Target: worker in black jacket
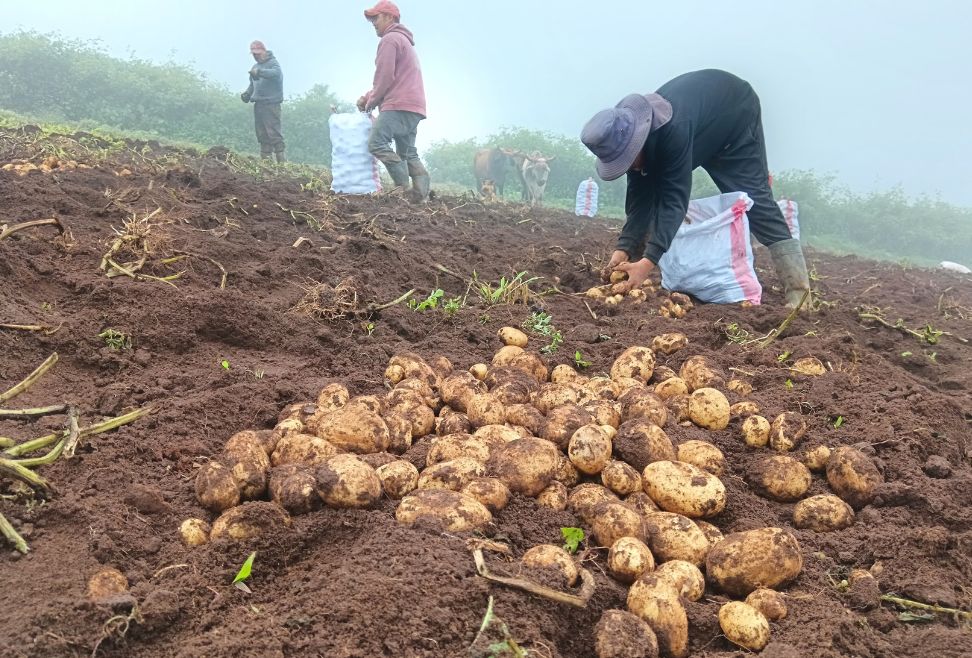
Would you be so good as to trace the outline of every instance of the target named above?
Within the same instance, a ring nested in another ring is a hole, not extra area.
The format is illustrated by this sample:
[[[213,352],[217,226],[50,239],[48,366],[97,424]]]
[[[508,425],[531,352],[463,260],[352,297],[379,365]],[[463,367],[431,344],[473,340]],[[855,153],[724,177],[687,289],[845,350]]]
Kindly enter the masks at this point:
[[[686,215],[695,167],[703,167],[722,192],[746,192],[754,202],[748,214],[752,234],[768,248],[784,287],[787,307],[797,306],[810,285],[800,241],[794,238],[771,192],[758,96],[747,82],[725,71],[705,70],[680,75],[649,95],[628,95],[613,108],[599,112],[583,128],[581,140],[597,157],[597,172],[603,180],[614,180],[627,172],[626,221],[607,268],[628,272],[627,288],[637,287],[647,278],[669,246]]]

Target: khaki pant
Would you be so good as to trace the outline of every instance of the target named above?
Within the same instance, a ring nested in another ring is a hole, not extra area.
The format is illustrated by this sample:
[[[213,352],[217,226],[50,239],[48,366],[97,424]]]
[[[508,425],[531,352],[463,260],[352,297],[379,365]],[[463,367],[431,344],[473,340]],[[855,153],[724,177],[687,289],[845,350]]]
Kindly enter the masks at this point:
[[[285,147],[281,126],[281,103],[273,103],[255,102],[254,110],[255,131],[260,147],[262,157],[270,157],[272,153],[283,154]]]

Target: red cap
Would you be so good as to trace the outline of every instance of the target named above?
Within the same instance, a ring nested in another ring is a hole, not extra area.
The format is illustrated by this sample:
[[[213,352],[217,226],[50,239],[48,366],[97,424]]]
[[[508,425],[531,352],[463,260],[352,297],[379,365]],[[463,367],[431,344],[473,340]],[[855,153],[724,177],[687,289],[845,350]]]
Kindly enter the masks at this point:
[[[266,48],[262,41],[258,40],[254,40],[250,45],[250,50],[252,51],[256,50],[257,51],[265,51]]]
[[[373,7],[364,11],[364,14],[367,19],[371,19],[381,14],[387,14],[392,16],[399,21],[401,16],[397,6],[389,0],[381,0]]]

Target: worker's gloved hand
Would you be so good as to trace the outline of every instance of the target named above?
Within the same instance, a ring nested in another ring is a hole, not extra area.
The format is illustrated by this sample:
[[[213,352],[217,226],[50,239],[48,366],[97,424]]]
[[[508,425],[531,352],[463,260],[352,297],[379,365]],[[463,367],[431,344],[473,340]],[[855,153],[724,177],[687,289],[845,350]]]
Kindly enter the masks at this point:
[[[601,276],[604,281],[609,281],[611,274],[619,264],[627,262],[629,259],[628,254],[622,250],[617,250],[613,252],[608,263],[602,271]]]
[[[359,111],[364,112],[366,108],[366,96],[362,96],[357,100],[356,105]]]
[[[625,293],[638,287],[647,280],[650,274],[656,267],[654,263],[645,257],[640,260],[633,262],[624,262],[619,264],[616,269],[628,273],[628,279],[622,283],[623,289]]]
[[[242,92],[240,95],[241,100],[245,103],[249,103],[250,101],[251,96],[246,92]]]

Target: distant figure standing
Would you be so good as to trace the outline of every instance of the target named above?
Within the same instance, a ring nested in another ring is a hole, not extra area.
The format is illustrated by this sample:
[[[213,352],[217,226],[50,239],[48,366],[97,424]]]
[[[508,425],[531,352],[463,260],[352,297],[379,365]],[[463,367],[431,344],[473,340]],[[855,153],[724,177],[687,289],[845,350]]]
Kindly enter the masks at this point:
[[[596,216],[598,207],[598,197],[599,187],[592,177],[581,182],[577,190],[575,206],[575,215],[580,216],[592,217]]]
[[[410,176],[412,181],[412,194],[420,201],[427,201],[430,189],[430,177],[418,155],[415,146],[418,123],[426,118],[426,102],[420,64],[414,48],[413,34],[400,23],[400,12],[397,6],[388,0],[381,0],[372,8],[364,11],[365,18],[371,22],[380,40],[377,51],[373,88],[358,99],[357,106],[360,111],[369,112],[378,107],[379,115],[374,124],[369,142],[369,151],[385,165],[397,189],[406,190]],[[396,147],[394,151],[389,146],[392,141]]]
[[[283,99],[282,85],[283,77],[281,67],[271,51],[267,50],[261,41],[255,40],[250,45],[250,52],[256,62],[249,72],[250,81],[247,90],[241,94],[242,102],[254,104],[254,119],[256,136],[260,145],[262,159],[270,159],[274,153],[278,163],[285,162],[285,147],[281,126],[281,106]]]

